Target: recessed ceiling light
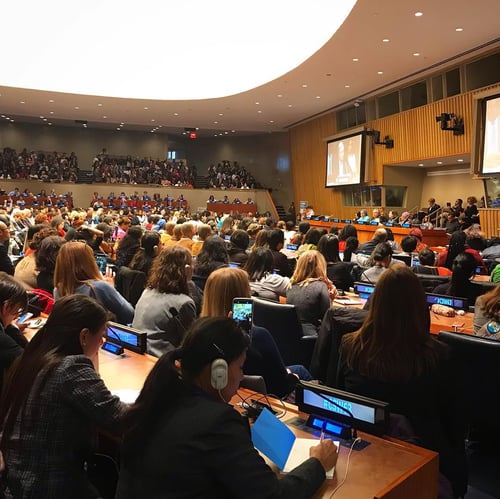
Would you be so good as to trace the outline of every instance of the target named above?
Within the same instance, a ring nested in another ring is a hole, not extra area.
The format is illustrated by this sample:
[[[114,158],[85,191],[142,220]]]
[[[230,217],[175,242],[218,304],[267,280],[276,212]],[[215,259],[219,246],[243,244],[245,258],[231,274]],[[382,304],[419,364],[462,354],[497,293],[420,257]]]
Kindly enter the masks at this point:
[[[98,107],[102,107],[104,105],[102,103],[98,103],[97,105]]]
[[[235,130],[231,130],[232,134],[233,133],[237,132]]]
[[[416,52],[412,54],[414,55],[412,56],[420,56],[420,53]]]
[[[25,101],[20,101],[20,104],[25,104]]]
[[[11,119],[10,122],[13,123],[16,121],[13,119]]]
[[[156,120],[155,119],[151,119],[151,122],[155,122]]]
[[[145,110],[146,110],[150,109],[147,107],[142,108]]]
[[[54,103],[54,101],[55,100],[51,99],[50,98],[49,103]]]
[[[51,126],[52,124],[52,122],[48,122],[48,125]]]
[[[420,167],[423,167],[424,165],[425,164],[421,163],[417,165]]]
[[[79,106],[75,106],[74,108],[75,110],[79,110]]]
[[[274,123],[274,120],[270,120],[269,123]]]
[[[53,115],[54,113],[54,111],[50,111],[50,114]]]
[[[222,116],[223,116],[223,113],[220,113],[217,115]]]
[[[318,95],[319,96],[314,97],[317,99],[320,99],[322,97]]]
[[[383,73],[383,71],[378,71],[377,73],[378,75],[382,75]]]
[[[386,38],[385,37],[382,41],[385,43],[391,42],[390,41],[390,39]]]
[[[461,159],[457,159],[457,162],[462,162],[465,160]]]
[[[359,60],[359,58],[353,58],[352,61],[354,62],[358,62]]]
[[[217,134],[214,134],[214,137],[217,137]]]
[[[119,131],[122,129],[119,127],[117,127],[116,130]]]
[[[288,108],[290,108],[294,106],[292,104],[288,104]]]
[[[106,114],[104,117],[103,115],[103,119],[107,119],[107,118]]]
[[[213,124],[218,124],[219,122],[218,121],[214,121]]]
[[[174,116],[179,116],[179,113],[175,112],[177,113],[174,113]]]
[[[350,85],[345,85],[345,88],[350,88]]]
[[[306,88],[309,86],[306,84],[302,84],[302,86],[301,84],[302,88]]]
[[[43,119],[44,117],[45,116],[40,116],[40,119]]]
[[[439,165],[442,165],[444,163],[441,161],[437,161],[438,166]]]
[[[277,94],[278,99],[279,98],[282,98],[284,96],[281,94]]]
[[[255,102],[256,105],[260,105],[260,102]]]
[[[423,16],[423,12],[418,11],[417,13],[416,11],[414,15],[417,17],[419,17]]]
[[[260,114],[263,112],[260,110],[259,110],[256,112]]]
[[[49,120],[46,118],[44,118],[43,121],[45,121],[45,122]]]
[[[226,132],[225,130],[224,134],[228,134],[227,130]]]
[[[463,28],[459,27],[458,27],[454,30],[457,32],[462,32],[463,30]]]

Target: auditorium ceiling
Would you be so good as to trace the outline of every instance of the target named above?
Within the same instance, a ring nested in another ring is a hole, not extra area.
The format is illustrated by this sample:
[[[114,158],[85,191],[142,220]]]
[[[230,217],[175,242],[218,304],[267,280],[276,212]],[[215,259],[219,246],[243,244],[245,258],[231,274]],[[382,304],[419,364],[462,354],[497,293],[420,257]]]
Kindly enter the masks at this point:
[[[47,126],[74,126],[113,130],[138,130],[179,135],[187,128],[194,129],[199,137],[280,132],[311,117],[347,107],[370,97],[413,82],[465,60],[499,48],[500,0],[358,0],[345,21],[331,38],[316,52],[297,67],[266,83],[239,93],[218,98],[181,100],[134,99],[66,93],[8,86],[7,71],[16,71],[4,62],[0,76],[0,116],[6,121],[43,124]],[[61,26],[51,24],[50,19],[39,19],[40,32],[33,50],[42,58],[46,58],[45,69],[64,79],[64,66],[53,67],[50,52],[44,52],[44,30],[61,30]],[[182,20],[186,26],[186,38],[182,40],[167,39],[165,46],[151,46],[158,51],[158,67],[168,64],[168,52],[183,50],[183,44],[189,43],[189,20]],[[116,50],[120,52],[120,38],[128,35],[97,20],[95,26],[89,26],[88,37],[107,37],[111,28],[116,36]],[[17,52],[18,43],[0,32],[2,50],[23,61],[23,54]],[[198,82],[201,86],[209,79],[231,79],[232,66],[228,65],[223,74],[199,74]],[[295,35],[300,39],[306,38],[310,29],[314,30],[314,23],[309,21]],[[123,68],[123,79],[135,77],[132,59],[129,66]],[[147,86],[148,79],[160,77],[153,72],[137,79],[137,84]],[[19,31],[19,36],[23,36],[23,19],[11,19]],[[207,21],[214,29],[222,29],[215,16]],[[147,26],[142,26],[134,36],[148,36]],[[170,78],[183,78],[174,68],[170,68]],[[255,26],[255,40],[259,39],[259,26]],[[94,73],[95,78],[106,78],[106,74]],[[75,58],[85,61],[83,54],[74,54]],[[240,22],[244,22],[245,12],[240,12]],[[320,9],[315,13],[318,19],[323,15]],[[262,16],[266,16],[266,10],[262,7]],[[168,22],[164,29],[168,35]]]

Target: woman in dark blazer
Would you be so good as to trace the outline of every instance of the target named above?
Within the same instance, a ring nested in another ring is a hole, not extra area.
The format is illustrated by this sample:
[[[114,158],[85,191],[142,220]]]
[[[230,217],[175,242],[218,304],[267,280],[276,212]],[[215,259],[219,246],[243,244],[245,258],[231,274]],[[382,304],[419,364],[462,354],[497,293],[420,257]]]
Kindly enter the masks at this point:
[[[222,317],[201,318],[190,328],[181,348],[162,357],[151,371],[137,400],[128,413],[116,499],[149,498],[191,497],[216,498],[242,497],[251,498],[304,498],[312,496],[325,479],[325,471],[334,467],[337,455],[333,441],[324,440],[310,450],[310,458],[281,479],[267,466],[252,444],[246,421],[228,403],[235,394],[242,378],[242,370],[249,342],[248,335],[241,330],[232,319]]]

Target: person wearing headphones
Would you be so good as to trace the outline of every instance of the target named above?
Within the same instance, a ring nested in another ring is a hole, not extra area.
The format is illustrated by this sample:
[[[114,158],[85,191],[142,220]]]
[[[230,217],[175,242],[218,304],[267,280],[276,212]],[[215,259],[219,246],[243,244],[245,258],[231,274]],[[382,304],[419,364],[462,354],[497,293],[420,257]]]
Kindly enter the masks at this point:
[[[198,497],[211,498],[234,497],[257,498],[310,498],[325,480],[325,472],[336,466],[337,450],[333,441],[324,439],[310,449],[310,458],[281,479],[269,468],[252,444],[247,422],[228,403],[236,393],[243,376],[242,369],[250,339],[231,318],[219,317],[207,317],[198,320],[190,327],[181,347],[162,356],[151,371],[138,398],[125,415],[125,429],[120,474],[116,499],[127,499],[149,497]]]

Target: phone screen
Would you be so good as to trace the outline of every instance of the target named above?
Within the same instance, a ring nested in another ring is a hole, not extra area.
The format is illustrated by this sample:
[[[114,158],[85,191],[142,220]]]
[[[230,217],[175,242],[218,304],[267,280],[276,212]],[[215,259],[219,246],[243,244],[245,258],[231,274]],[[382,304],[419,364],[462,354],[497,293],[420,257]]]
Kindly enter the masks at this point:
[[[250,330],[252,323],[253,307],[253,303],[251,299],[235,299],[233,302],[233,319],[237,321],[244,330],[248,332]]]
[[[33,314],[28,312],[19,317],[19,318],[17,322],[20,324],[24,322],[28,319],[32,317],[33,315]]]

